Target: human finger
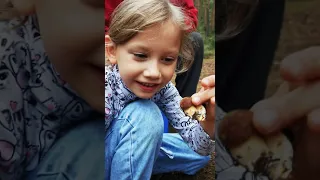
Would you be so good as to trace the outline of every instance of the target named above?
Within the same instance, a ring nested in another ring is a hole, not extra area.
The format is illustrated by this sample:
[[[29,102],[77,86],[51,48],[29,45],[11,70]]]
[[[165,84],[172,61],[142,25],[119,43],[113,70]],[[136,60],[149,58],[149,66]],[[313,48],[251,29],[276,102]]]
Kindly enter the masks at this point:
[[[320,46],[314,46],[316,47],[311,47],[294,53],[288,56],[282,60],[280,67],[280,73],[282,77],[286,80],[290,82],[309,82],[320,78]]]
[[[208,76],[204,78],[201,80],[200,81],[202,86],[205,87],[214,87],[215,85],[215,75],[212,75]]]
[[[200,92],[191,96],[193,104],[198,105],[200,105],[208,101],[213,97],[215,96],[215,88],[212,88],[205,90],[202,92]]]
[[[275,132],[293,123],[297,120],[308,114],[312,110],[320,107],[320,97],[318,96],[320,89],[320,82],[305,86],[299,87],[284,95],[271,97],[267,99],[261,101],[254,105],[251,110],[254,112],[253,122],[257,129],[262,133],[267,134]]]

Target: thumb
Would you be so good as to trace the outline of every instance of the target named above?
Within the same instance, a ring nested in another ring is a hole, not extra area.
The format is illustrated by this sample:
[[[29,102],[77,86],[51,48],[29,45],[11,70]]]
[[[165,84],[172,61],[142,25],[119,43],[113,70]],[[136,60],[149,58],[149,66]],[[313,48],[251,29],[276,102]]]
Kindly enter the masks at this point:
[[[310,111],[320,106],[320,97],[316,95],[320,92],[320,82],[303,86],[302,86],[286,94],[282,95],[279,94],[268,99],[259,102],[253,106],[251,110],[254,113],[253,118],[253,123],[258,130],[259,131],[264,134],[268,134],[276,132],[280,130],[285,127],[290,125],[302,117],[307,115]]]

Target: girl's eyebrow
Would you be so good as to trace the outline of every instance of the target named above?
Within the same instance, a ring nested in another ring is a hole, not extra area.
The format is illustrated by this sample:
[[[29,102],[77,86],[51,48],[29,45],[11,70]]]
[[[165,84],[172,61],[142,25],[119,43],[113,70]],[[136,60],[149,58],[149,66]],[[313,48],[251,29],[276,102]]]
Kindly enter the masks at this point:
[[[147,46],[140,44],[133,44],[131,47],[135,49],[137,49],[149,52],[151,51]]]
[[[133,49],[137,49],[147,52],[152,52],[148,47],[148,46],[141,44],[134,44],[130,47]],[[178,55],[179,54],[179,50],[175,49],[167,49],[165,50],[166,54]]]

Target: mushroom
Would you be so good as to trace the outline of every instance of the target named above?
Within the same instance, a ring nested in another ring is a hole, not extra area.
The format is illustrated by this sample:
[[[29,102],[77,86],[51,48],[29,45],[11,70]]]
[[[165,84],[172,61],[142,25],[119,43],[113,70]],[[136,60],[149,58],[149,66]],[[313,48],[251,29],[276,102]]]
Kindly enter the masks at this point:
[[[205,121],[206,117],[206,110],[204,106],[203,105],[195,106],[192,103],[191,97],[184,97],[180,102],[180,106],[186,115],[193,119],[195,119],[199,121]]]
[[[221,141],[230,153],[233,158],[240,164],[247,168],[250,171],[259,174],[267,176],[272,180],[288,179],[291,178],[293,153],[293,148],[291,143],[287,137],[283,133],[279,133],[268,136],[264,136],[255,129],[253,125],[253,113],[249,110],[236,110],[227,114],[218,126],[218,135]]]

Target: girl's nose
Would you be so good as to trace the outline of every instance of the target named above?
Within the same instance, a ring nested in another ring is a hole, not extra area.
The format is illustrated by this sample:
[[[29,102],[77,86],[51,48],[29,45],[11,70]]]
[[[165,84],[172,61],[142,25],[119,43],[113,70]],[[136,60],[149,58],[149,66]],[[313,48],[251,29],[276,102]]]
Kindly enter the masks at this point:
[[[159,69],[158,64],[157,62],[150,62],[150,63],[144,71],[144,76],[149,78],[156,79],[161,77],[161,74]]]

